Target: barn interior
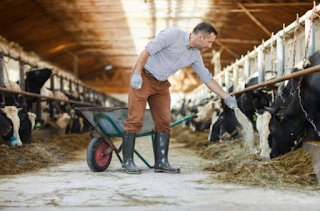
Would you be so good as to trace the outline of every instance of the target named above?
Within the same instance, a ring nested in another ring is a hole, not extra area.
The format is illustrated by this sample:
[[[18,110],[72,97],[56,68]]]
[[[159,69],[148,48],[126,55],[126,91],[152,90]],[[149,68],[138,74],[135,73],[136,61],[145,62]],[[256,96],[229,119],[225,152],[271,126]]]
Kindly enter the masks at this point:
[[[302,77],[290,83],[272,83],[269,88],[262,83],[289,76],[296,64],[312,55],[318,55],[318,64],[300,72],[320,69],[320,4],[309,0],[93,0],[0,0],[0,193],[0,207],[6,210],[43,210],[43,208],[77,210],[97,209],[128,210],[279,210],[319,210],[320,182],[320,127],[318,101],[319,89],[312,89],[320,84],[312,78],[301,86]],[[143,170],[141,175],[126,174],[122,167],[124,130],[130,77],[140,53],[164,28],[176,27],[189,32],[202,20],[211,23],[219,33],[211,49],[201,51],[204,65],[223,89],[239,99],[239,107],[243,112],[244,122],[251,123],[249,138],[247,127],[240,123],[233,110],[221,105],[222,101],[205,86],[191,66],[179,70],[169,78],[171,98],[171,125],[169,158],[172,166],[181,168],[181,174],[158,173],[154,171],[156,129],[149,110],[143,123],[143,132],[137,130],[134,159],[137,166]],[[34,92],[26,90],[27,82],[37,84],[39,77],[30,82],[28,76],[46,72],[46,68],[53,69],[42,88]],[[257,95],[244,102],[242,96],[246,97],[244,81],[257,73]],[[267,106],[281,98],[276,114],[267,113]],[[297,83],[300,87],[284,96],[283,87]],[[15,109],[11,114],[20,124],[14,124],[5,108]],[[257,106],[261,96],[267,96],[266,104]],[[286,149],[273,156],[275,145]],[[9,104],[17,95],[23,104]],[[262,116],[271,120],[262,123]],[[13,83],[6,87],[9,78]],[[13,85],[20,86],[15,91]]]
[[[305,12],[313,7],[313,2],[309,0],[272,0],[268,1],[234,0],[225,1],[207,0],[117,0],[113,1],[101,0],[72,0],[68,1],[52,0],[1,0],[0,5],[0,35],[11,43],[15,43],[22,47],[23,51],[33,52],[40,57],[35,63],[44,61],[54,64],[89,86],[104,93],[119,96],[127,94],[131,72],[140,53],[148,42],[152,40],[161,30],[170,27],[177,27],[190,32],[197,23],[204,21],[210,22],[220,34],[211,48],[201,52],[205,66],[214,76],[213,58],[216,53],[220,53],[220,66],[223,68],[233,63],[262,42],[270,38],[271,34],[278,31],[295,20],[297,15],[302,16]],[[187,93],[199,86],[201,82],[194,70],[190,66],[180,70],[168,80],[172,83],[171,93]],[[126,97],[121,98],[126,102]]]

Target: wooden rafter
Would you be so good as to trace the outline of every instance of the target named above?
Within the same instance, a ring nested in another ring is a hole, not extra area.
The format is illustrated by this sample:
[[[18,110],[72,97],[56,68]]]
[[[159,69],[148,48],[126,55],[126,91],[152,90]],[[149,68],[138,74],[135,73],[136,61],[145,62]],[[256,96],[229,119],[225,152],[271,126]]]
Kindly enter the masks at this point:
[[[253,16],[241,3],[238,3],[238,5],[241,9],[245,10],[244,11],[248,16],[248,17],[254,21],[267,35],[271,36],[271,32]]]
[[[229,48],[223,44],[218,40],[214,41],[221,47],[223,47],[226,51],[232,55],[237,58],[241,57],[240,56]]]
[[[117,78],[121,77],[122,80],[122,77],[120,71],[115,71],[115,73],[112,78],[111,81],[113,82],[117,82]]]
[[[127,86],[129,82],[129,78],[127,74],[125,73],[123,69],[119,69],[118,72],[119,70],[122,78],[122,79],[126,86]]]
[[[235,43],[250,44],[260,44],[261,42],[262,41],[254,40],[247,40],[237,39],[223,38],[219,38],[219,41],[223,43]]]
[[[102,80],[100,77],[96,76],[94,80],[98,83],[96,84],[100,84],[98,85],[104,84],[103,78]]]
[[[271,7],[278,6],[308,6],[312,5],[312,2],[300,2],[284,3],[281,2],[277,3],[248,3],[242,4],[243,6],[248,7],[269,7],[273,6]]]
[[[101,74],[105,83],[108,84],[109,82],[109,78],[107,76],[106,72],[105,72]]]

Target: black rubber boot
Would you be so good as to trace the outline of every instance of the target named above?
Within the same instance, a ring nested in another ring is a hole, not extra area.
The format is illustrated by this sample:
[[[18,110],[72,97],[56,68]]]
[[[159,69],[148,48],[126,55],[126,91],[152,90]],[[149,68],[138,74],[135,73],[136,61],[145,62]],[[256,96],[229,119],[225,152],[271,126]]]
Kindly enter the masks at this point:
[[[155,133],[155,143],[154,150],[155,160],[154,171],[157,172],[176,173],[180,173],[180,169],[171,167],[171,166],[168,161],[168,151],[169,147],[170,133]]]
[[[122,148],[123,156],[122,169],[126,171],[127,173],[132,174],[141,174],[142,172],[135,164],[133,160],[133,156],[135,143],[135,133],[127,132],[124,131],[123,134],[123,141]]]

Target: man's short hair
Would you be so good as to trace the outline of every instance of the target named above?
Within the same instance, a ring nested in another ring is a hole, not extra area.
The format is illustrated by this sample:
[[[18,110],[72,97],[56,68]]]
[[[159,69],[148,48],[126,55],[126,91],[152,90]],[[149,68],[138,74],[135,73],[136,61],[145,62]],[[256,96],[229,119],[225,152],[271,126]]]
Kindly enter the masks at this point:
[[[213,32],[217,37],[219,34],[217,31],[210,23],[206,22],[202,22],[200,23],[194,28],[192,33],[194,34],[203,33],[205,37],[208,35],[209,35]]]

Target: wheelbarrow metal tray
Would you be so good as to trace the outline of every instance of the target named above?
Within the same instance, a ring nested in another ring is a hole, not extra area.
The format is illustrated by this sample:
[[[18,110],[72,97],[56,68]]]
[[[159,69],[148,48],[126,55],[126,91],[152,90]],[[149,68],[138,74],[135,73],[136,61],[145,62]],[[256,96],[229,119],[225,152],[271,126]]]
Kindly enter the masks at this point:
[[[112,121],[118,128],[121,132],[121,136],[122,135],[125,122],[127,118],[128,110],[128,108],[114,107],[115,108],[105,107],[77,107],[79,108],[75,108],[75,110],[81,111],[88,121],[94,126],[95,126],[96,122],[95,123],[96,115],[101,114],[99,115],[104,115],[110,118]],[[152,118],[151,111],[148,109],[146,109],[144,114],[143,117],[142,129],[136,133],[137,135],[149,133],[154,131],[155,126],[154,122]],[[110,121],[102,117],[101,117],[98,122],[100,127],[104,130],[105,133],[110,134],[118,134],[118,133]],[[99,129],[98,127],[97,129],[101,132],[104,132]]]

